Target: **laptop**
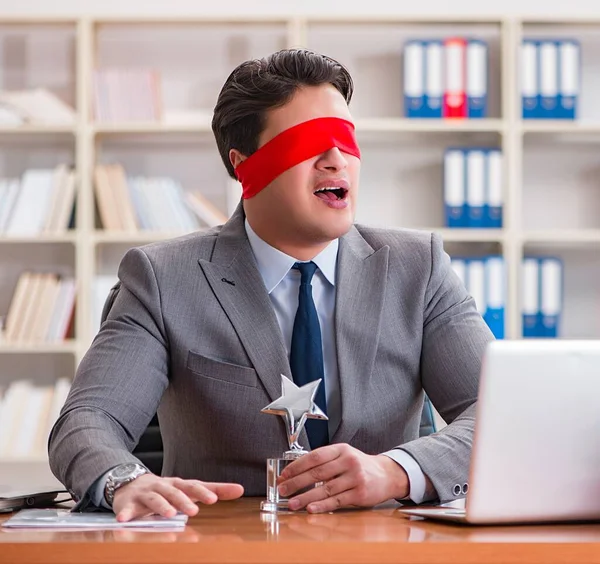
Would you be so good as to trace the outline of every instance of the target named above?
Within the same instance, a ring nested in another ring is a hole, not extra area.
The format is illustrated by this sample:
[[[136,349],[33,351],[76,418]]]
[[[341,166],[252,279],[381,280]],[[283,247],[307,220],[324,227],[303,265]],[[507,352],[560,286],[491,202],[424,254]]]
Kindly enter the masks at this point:
[[[401,512],[409,515],[470,524],[510,524],[600,520],[600,341],[537,340],[499,341],[490,343],[484,354],[476,412],[476,420],[469,474],[469,486],[464,508],[451,506],[400,508]]]
[[[70,495],[64,490],[48,488],[38,488],[27,490],[0,485],[0,513],[11,512],[27,508],[32,508],[47,507],[63,501],[67,501],[71,499]],[[57,499],[59,495],[64,493],[64,499]]]

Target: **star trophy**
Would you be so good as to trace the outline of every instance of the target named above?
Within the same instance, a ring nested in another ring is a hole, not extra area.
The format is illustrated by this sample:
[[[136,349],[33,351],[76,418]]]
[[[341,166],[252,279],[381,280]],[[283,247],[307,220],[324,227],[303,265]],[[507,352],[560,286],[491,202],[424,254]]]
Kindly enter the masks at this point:
[[[261,511],[274,513],[289,511],[287,498],[279,495],[277,481],[285,467],[308,452],[297,441],[307,419],[328,420],[328,416],[313,402],[321,379],[315,380],[301,387],[283,375],[281,375],[282,383],[282,396],[261,410],[262,413],[280,415],[285,419],[289,448],[280,458],[273,458],[267,459],[267,499],[261,502]],[[323,484],[317,483],[297,493],[298,494]]]

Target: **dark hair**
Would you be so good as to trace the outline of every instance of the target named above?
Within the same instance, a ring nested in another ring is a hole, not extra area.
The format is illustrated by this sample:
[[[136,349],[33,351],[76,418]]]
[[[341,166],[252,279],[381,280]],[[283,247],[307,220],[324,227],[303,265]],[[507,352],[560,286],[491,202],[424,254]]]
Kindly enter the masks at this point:
[[[300,86],[316,86],[330,82],[343,96],[348,104],[351,100],[353,89],[352,78],[345,67],[330,57],[304,49],[284,49],[264,58],[246,61],[233,70],[225,82],[218,97],[212,121],[212,128],[219,152],[230,176],[236,179],[233,167],[229,159],[229,151],[233,148],[248,156],[257,151],[259,134],[264,130],[267,110],[285,105]]]

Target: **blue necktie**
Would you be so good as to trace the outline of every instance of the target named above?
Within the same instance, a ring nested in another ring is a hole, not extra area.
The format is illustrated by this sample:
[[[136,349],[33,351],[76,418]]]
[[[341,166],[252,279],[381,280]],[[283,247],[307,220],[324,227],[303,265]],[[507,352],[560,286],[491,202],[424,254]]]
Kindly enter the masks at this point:
[[[313,298],[311,281],[317,268],[316,264],[312,262],[306,263],[295,263],[293,267],[301,272],[301,281],[299,291],[299,301],[293,329],[290,356],[290,364],[294,381],[299,387],[317,379],[322,378],[314,401],[323,412],[327,414],[322,343],[319,321]],[[314,420],[307,420],[305,425],[311,448],[314,449],[329,444],[327,421]]]

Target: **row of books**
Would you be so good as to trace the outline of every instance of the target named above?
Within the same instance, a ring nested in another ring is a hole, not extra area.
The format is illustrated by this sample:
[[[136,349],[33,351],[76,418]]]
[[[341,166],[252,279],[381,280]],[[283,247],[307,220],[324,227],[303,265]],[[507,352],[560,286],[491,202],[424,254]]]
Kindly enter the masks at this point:
[[[49,125],[57,125],[74,126],[76,119],[76,111],[47,88],[35,88],[35,89],[12,91],[0,91],[0,126],[19,126],[28,125],[32,126]]]
[[[560,323],[563,307],[563,264],[560,258],[552,257],[538,257],[528,256],[523,259],[522,270],[522,289],[523,295],[522,306],[523,338],[556,338],[560,336]],[[504,259],[499,256],[492,255],[483,257],[451,257],[452,267],[465,286],[470,295],[474,298],[478,310],[496,338],[501,339],[505,336],[506,277]]]
[[[525,39],[521,47],[521,79],[522,113],[524,119],[577,119],[577,107],[580,90],[580,43],[574,39],[551,39],[539,40]]]
[[[64,233],[72,224],[74,207],[76,196],[75,172],[65,164],[60,164],[54,169],[30,169],[25,172],[20,179],[0,179],[0,235],[11,237],[35,236],[42,234]]]
[[[99,216],[104,230],[115,231],[136,232],[140,230],[160,231],[177,233],[194,231],[205,225],[211,227],[226,222],[228,217],[199,192],[185,191],[179,182],[169,177],[154,177],[128,176],[121,164],[97,165],[95,171],[95,190]]]
[[[47,453],[47,443],[50,432],[59,415],[68,395],[71,385],[70,379],[61,376],[53,385],[40,386],[27,379],[15,380],[8,385],[5,390],[0,389],[0,458],[13,458],[44,457]]]
[[[488,113],[488,48],[485,42],[477,39],[458,37],[443,39],[419,40],[408,41],[404,47],[404,102],[405,116],[409,118],[486,118]]]
[[[161,92],[161,76],[158,71],[152,69],[136,68],[104,68],[95,70],[93,76],[94,106],[94,116],[96,121],[100,123],[115,122],[128,122],[135,121],[148,122],[160,121],[163,114],[163,108]]]
[[[501,228],[503,224],[503,164],[502,153],[499,149],[491,148],[449,148],[444,155],[444,175],[443,186],[445,226],[452,228]]]
[[[10,303],[3,330],[0,336],[4,341],[12,343],[26,344],[63,341],[71,333],[76,295],[76,283],[74,278],[68,277],[62,278],[55,274],[49,273],[25,272],[19,276],[12,299]]]

